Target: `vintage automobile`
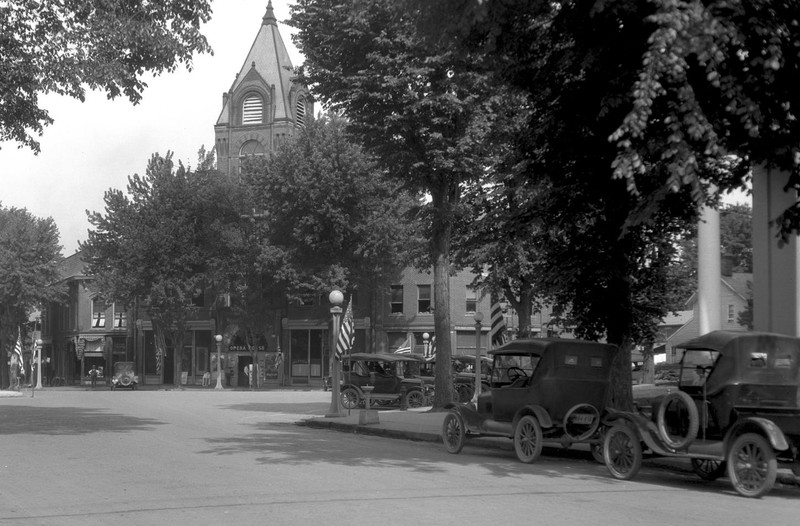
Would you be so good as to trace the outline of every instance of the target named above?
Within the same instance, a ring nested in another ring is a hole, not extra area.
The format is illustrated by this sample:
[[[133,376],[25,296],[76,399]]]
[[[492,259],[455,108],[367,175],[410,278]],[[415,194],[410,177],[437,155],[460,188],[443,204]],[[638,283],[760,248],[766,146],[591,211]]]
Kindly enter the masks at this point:
[[[475,379],[474,372],[475,356],[471,355],[451,355],[452,376],[454,388],[453,399],[456,402],[468,402],[473,399],[475,388]],[[488,391],[491,387],[490,381],[491,371],[491,358],[482,355],[481,360],[481,375],[482,391]],[[435,376],[435,360],[427,360],[423,366],[423,377],[432,384]]]
[[[111,390],[118,388],[129,388],[133,390],[137,388],[138,382],[138,377],[135,373],[135,369],[134,362],[115,362],[113,370],[113,375],[111,379]]]
[[[442,437],[446,450],[453,454],[461,452],[467,438],[481,436],[507,437],[512,439],[517,458],[524,463],[534,462],[541,454],[544,441],[557,442],[566,447],[579,443],[591,444],[594,458],[599,460],[601,440],[600,426],[610,389],[610,376],[617,347],[612,345],[579,340],[541,338],[514,340],[493,351],[493,361],[490,392],[481,392],[477,400],[477,407],[471,403],[447,405],[449,411],[443,420]]]
[[[433,387],[418,377],[406,377],[398,374],[398,365],[407,362],[418,362],[422,359],[412,355],[381,353],[354,353],[343,357],[340,397],[343,407],[347,409],[353,409],[365,405],[366,396],[369,392],[370,405],[398,405],[404,408],[423,407],[431,397],[428,391]]]
[[[727,474],[734,489],[745,497],[760,497],[770,491],[776,481],[778,461],[800,474],[800,365],[800,339],[783,335],[752,332],[715,331],[682,344],[684,351],[680,364],[679,380],[676,390],[657,399],[651,407],[629,412],[610,410],[604,423],[609,426],[605,434],[603,452],[606,466],[613,477],[624,480],[634,478],[642,464],[643,450],[652,455],[686,458],[690,460],[696,473],[705,480],[713,480]]]

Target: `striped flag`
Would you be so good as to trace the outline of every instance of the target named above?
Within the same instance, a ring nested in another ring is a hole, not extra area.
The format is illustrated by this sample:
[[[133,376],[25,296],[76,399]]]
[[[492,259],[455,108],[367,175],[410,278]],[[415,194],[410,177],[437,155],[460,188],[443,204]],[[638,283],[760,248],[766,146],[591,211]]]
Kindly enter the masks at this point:
[[[426,358],[427,361],[435,361],[436,359],[436,339],[435,334],[433,337],[432,335],[429,345],[428,355]]]
[[[492,294],[491,315],[491,326],[489,336],[489,340],[492,348],[496,348],[502,345],[506,342],[506,321],[503,313],[501,304],[496,295]]]
[[[337,340],[336,349],[336,358],[340,360],[345,353],[349,353],[353,346],[355,333],[352,309],[352,298],[346,310],[341,326]]]
[[[394,353],[401,354],[412,354],[415,347],[416,342],[412,333],[409,333],[406,339],[403,343]]]
[[[16,341],[15,345],[13,349],[13,353],[17,358],[19,366],[22,366],[23,361],[22,356],[22,348],[21,333],[18,327],[18,337]]]

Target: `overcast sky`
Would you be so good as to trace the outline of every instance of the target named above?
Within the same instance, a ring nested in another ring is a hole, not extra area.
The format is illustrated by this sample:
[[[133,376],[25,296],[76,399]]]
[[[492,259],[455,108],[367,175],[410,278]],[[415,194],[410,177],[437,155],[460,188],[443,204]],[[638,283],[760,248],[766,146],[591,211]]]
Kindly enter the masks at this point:
[[[4,207],[26,208],[36,217],[52,217],[59,228],[64,256],[72,255],[77,249],[79,240],[85,240],[89,226],[85,211],[104,211],[103,194],[109,188],[126,189],[128,175],[143,174],[148,160],[153,153],[174,152],[173,159],[196,167],[198,151],[202,145],[209,151],[214,145],[214,126],[221,109],[223,92],[229,89],[258,33],[268,0],[213,0],[213,18],[202,30],[214,50],[214,55],[196,55],[191,73],[184,69],[149,80],[140,105],[134,106],[123,97],[110,102],[103,93],[88,93],[85,103],[64,97],[46,96],[40,102],[56,121],[39,138],[42,150],[38,157],[12,143],[0,143],[0,204]],[[303,62],[291,40],[291,29],[283,23],[289,16],[289,0],[273,0],[273,7],[282,37],[295,67]]]

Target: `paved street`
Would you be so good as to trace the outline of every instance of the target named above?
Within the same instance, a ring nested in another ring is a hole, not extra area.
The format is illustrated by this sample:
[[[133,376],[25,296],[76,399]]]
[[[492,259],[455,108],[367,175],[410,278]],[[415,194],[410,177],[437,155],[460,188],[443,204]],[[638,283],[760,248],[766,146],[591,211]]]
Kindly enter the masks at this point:
[[[780,486],[762,500],[745,499],[734,494],[726,480],[706,484],[690,474],[647,463],[634,482],[615,481],[583,452],[569,453],[551,451],[534,465],[520,464],[510,450],[469,444],[460,455],[448,455],[440,444],[362,435],[296,425],[299,420],[325,415],[330,405],[330,393],[319,391],[93,391],[70,388],[35,392],[35,397],[0,397],[0,524],[50,525],[139,524],[382,524],[570,524],[746,524],[795,525],[800,511],[800,487]]]

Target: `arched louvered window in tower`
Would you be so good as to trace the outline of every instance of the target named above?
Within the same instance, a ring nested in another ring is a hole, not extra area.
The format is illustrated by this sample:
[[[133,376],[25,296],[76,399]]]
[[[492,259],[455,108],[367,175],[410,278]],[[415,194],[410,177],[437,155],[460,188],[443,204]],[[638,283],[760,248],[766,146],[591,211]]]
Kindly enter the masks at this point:
[[[305,127],[305,117],[306,107],[304,98],[300,97],[297,101],[296,106],[296,123],[298,126]]]
[[[240,157],[243,157],[253,155],[264,155],[265,151],[264,147],[257,141],[253,140],[245,141],[240,150]]]
[[[254,94],[252,95],[248,95],[245,99],[242,106],[242,125],[255,125],[263,123],[263,99],[259,96]]]

